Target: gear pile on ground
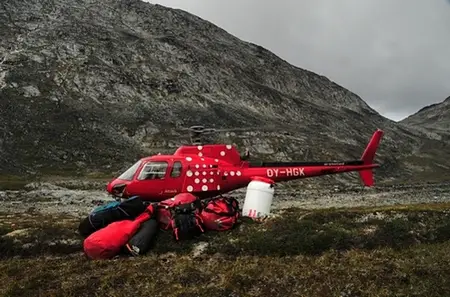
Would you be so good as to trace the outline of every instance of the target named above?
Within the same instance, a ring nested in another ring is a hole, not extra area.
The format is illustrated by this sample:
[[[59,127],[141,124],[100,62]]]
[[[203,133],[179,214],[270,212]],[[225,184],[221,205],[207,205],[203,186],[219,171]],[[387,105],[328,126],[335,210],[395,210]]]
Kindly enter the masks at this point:
[[[136,196],[121,202],[112,202],[96,208],[84,219],[79,223],[79,232],[84,238],[83,246],[84,252],[89,259],[110,259],[122,253],[129,254],[133,256],[143,255],[151,249],[152,244],[155,240],[159,230],[172,232],[174,240],[178,241],[191,239],[199,236],[208,230],[223,231],[232,229],[236,224],[240,216],[238,202],[235,198],[222,196],[206,200],[202,200],[190,193],[181,193],[169,199],[156,203],[146,203]]]

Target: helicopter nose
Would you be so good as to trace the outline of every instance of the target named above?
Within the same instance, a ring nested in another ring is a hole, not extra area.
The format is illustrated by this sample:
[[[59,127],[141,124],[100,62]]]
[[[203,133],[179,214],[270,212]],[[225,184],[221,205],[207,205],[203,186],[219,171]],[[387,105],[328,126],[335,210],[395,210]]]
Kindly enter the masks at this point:
[[[108,183],[106,187],[106,191],[112,195],[121,195],[127,185],[127,184],[119,180],[114,180],[109,183]]]
[[[106,186],[106,191],[111,194],[112,194],[113,182],[109,182]]]

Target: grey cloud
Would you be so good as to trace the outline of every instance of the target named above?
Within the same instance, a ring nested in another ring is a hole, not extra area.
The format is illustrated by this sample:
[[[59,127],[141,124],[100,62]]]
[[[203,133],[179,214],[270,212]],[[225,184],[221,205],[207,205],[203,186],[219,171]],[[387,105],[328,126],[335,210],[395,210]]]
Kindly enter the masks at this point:
[[[395,120],[401,119],[426,105],[442,101],[450,95],[450,59],[448,54],[450,47],[450,0],[444,0],[309,0],[287,0],[283,1],[239,0],[218,1],[200,0],[151,0],[150,2],[185,10],[214,23],[241,39],[256,43],[267,48],[296,66],[310,70],[327,77],[359,95],[370,105],[382,114]]]

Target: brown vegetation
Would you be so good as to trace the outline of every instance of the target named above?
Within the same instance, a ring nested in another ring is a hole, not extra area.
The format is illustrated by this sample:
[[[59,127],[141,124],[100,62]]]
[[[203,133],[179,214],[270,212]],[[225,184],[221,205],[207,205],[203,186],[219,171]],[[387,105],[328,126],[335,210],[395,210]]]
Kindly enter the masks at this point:
[[[175,243],[169,233],[160,233],[156,244],[148,255],[138,258],[124,256],[108,261],[89,261],[82,254],[81,238],[76,233],[77,219],[61,215],[48,217],[31,213],[20,215],[2,215],[0,229],[1,260],[0,265],[0,293],[4,296],[135,296],[364,296],[448,296],[450,292],[450,242],[450,229],[449,204],[426,204],[422,205],[365,209],[305,211],[300,209],[288,209],[269,220],[259,223],[244,221],[232,231],[220,233],[209,232],[197,240]],[[199,242],[207,247],[200,253]]]

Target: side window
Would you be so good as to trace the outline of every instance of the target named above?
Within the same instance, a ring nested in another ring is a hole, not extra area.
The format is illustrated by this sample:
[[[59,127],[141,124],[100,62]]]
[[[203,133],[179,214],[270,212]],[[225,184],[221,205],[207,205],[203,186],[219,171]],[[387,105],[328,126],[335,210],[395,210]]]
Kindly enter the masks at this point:
[[[163,161],[159,162],[150,162],[144,165],[138,177],[138,180],[148,180],[159,179],[163,179],[166,173],[167,167],[168,167],[168,163]]]
[[[180,176],[182,171],[182,163],[180,161],[176,161],[173,163],[173,167],[171,173],[171,177],[175,178]]]

